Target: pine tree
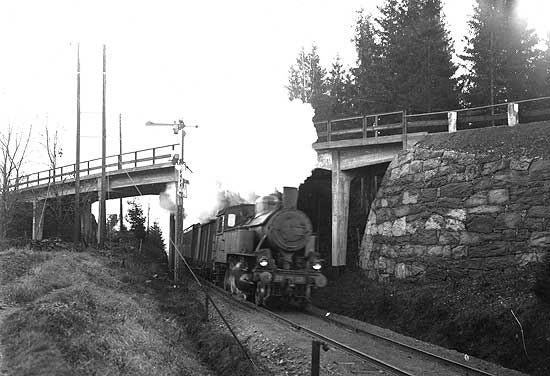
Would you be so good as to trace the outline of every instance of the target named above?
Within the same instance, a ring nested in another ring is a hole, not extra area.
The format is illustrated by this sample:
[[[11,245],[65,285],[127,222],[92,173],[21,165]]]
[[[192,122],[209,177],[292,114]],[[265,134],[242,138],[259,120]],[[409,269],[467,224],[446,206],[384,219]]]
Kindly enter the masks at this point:
[[[528,28],[526,21],[520,18],[516,10],[517,0],[477,0],[477,5],[472,18],[469,22],[470,34],[466,39],[467,45],[463,58],[468,66],[470,72],[462,77],[465,88],[465,102],[469,105],[482,105],[493,104],[539,96],[540,87],[536,83],[537,78],[536,67],[540,60],[540,53],[535,46],[539,42],[534,30]]]
[[[141,205],[136,200],[132,200],[127,203],[131,206],[128,210],[126,218],[130,226],[130,230],[134,235],[135,238],[139,240],[144,240],[146,236],[146,231],[144,226],[146,219],[143,213]]]

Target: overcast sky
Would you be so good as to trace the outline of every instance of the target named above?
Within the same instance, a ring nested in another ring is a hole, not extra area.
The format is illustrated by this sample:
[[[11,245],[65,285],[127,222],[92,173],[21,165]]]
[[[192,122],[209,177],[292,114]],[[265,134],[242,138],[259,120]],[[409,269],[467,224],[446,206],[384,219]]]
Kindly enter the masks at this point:
[[[108,154],[118,153],[118,114],[123,114],[123,151],[179,142],[170,128],[146,128],[145,121],[171,122],[182,118],[189,125],[200,125],[199,129],[189,129],[186,141],[186,160],[194,171],[186,205],[190,222],[211,204],[219,182],[225,187],[245,194],[250,191],[265,194],[284,185],[299,185],[309,174],[317,158],[311,146],[316,136],[311,121],[313,113],[310,106],[288,102],[285,87],[288,70],[302,46],[318,45],[322,64],[328,67],[338,53],[346,65],[354,64],[355,54],[352,41],[356,11],[362,8],[374,11],[381,1],[325,1],[321,0],[239,1],[0,1],[0,41],[3,52],[0,62],[0,128],[10,124],[21,129],[33,124],[33,145],[27,168],[28,172],[44,168],[45,153],[40,144],[45,126],[62,129],[63,165],[74,162],[76,103],[76,44],[80,43],[82,79],[82,160],[100,156],[101,112],[101,44],[107,44],[107,87]],[[447,0],[444,9],[458,51],[466,31],[466,21],[472,12],[473,0]],[[550,1],[521,0],[522,12],[542,35],[548,31],[549,24],[542,18],[550,12]]]

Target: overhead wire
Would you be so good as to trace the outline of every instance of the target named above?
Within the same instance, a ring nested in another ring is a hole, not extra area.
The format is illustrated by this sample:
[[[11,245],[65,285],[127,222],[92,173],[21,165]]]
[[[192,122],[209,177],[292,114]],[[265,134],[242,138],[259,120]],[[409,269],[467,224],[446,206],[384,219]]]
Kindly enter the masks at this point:
[[[177,254],[191,274],[194,280],[199,286],[205,294],[206,298],[213,306],[225,325],[228,329],[235,340],[239,346],[243,354],[250,363],[255,370],[258,370],[258,368],[247,350],[239,339],[229,323],[222,313],[219,308],[210,295],[206,287],[200,281],[177,246],[172,239],[169,240]],[[138,187],[126,170],[125,172],[141,197],[143,197],[143,195]]]

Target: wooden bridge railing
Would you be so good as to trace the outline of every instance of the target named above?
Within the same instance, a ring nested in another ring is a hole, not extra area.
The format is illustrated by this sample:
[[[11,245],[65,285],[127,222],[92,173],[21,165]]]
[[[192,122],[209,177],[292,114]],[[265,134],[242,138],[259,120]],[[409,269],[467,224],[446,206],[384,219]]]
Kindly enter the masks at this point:
[[[462,130],[505,125],[514,126],[520,123],[525,123],[550,120],[550,97],[544,97],[488,106],[419,114],[407,114],[403,111],[350,117],[324,121],[314,122],[318,137],[317,144],[356,139],[375,139],[376,143],[395,143],[395,137],[378,139],[379,137],[401,135],[402,142],[406,145],[407,133],[425,132],[429,133],[454,132]]]
[[[106,157],[106,171],[111,171],[136,167],[146,166],[169,162],[175,152],[177,144],[172,144],[151,148],[138,150],[120,154],[111,155]],[[37,172],[15,178],[10,181],[10,187],[22,189],[49,183],[60,183],[75,178],[75,164],[71,164],[51,169]],[[89,160],[80,162],[80,177],[96,174],[101,172],[101,157]]]

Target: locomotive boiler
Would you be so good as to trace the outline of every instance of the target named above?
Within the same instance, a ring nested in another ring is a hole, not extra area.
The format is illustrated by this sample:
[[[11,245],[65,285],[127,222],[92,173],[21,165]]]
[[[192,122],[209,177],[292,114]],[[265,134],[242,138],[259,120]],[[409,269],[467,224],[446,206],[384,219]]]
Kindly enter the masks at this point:
[[[197,251],[189,250],[200,260],[207,265],[207,269],[213,280],[223,285],[225,289],[262,305],[275,300],[280,300],[284,303],[294,302],[302,305],[309,301],[312,288],[325,287],[327,280],[321,271],[322,262],[316,249],[316,238],[312,232],[312,225],[306,214],[296,209],[297,195],[297,188],[285,187],[281,200],[276,194],[262,197],[254,204],[244,204],[227,207],[218,212],[215,219],[205,224],[193,226],[191,230],[184,234],[184,250],[195,247]]]

